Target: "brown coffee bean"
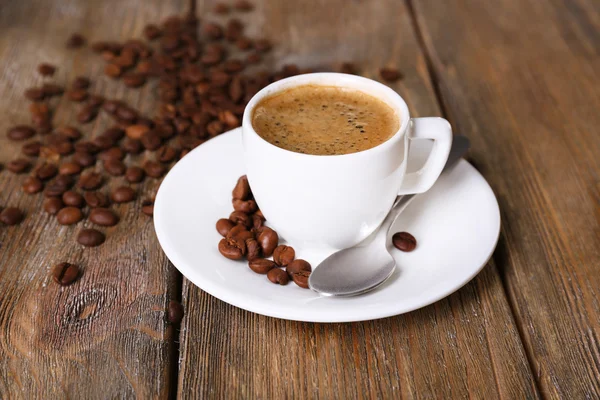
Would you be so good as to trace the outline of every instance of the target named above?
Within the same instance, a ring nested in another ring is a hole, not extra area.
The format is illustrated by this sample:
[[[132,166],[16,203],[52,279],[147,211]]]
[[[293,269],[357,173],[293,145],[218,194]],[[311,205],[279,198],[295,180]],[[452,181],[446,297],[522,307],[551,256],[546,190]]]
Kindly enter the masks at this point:
[[[97,246],[101,244],[105,241],[105,235],[101,232],[95,229],[82,229],[78,235],[77,239],[78,243],[79,243],[87,247],[93,247]]]
[[[142,207],[141,209],[144,214],[151,217],[153,216],[154,202],[151,200],[146,200],[142,203]]]
[[[78,266],[67,262],[63,262],[58,264],[53,268],[52,272],[52,276],[54,281],[62,286],[67,286],[73,283],[79,277],[80,271]]]
[[[64,206],[64,205],[61,199],[57,197],[51,197],[44,200],[43,207],[45,211],[46,212],[51,215],[56,215]]]
[[[34,128],[26,125],[19,125],[11,128],[7,131],[7,137],[12,140],[17,141],[25,140],[30,138],[34,136],[36,132]]]
[[[356,66],[355,65],[351,63],[346,62],[341,64],[339,72],[347,74],[356,74],[357,70]]]
[[[163,165],[158,162],[154,161],[146,161],[143,168],[144,168],[145,174],[153,178],[159,178],[165,173],[166,169]]]
[[[56,131],[58,133],[64,137],[72,141],[74,141],[79,140],[82,136],[81,131],[80,131],[76,128],[72,126],[65,126],[63,127],[57,128]]]
[[[89,173],[81,175],[79,179],[78,184],[79,188],[86,190],[94,190],[102,186],[104,180],[101,175],[95,172],[89,172]]]
[[[127,137],[123,142],[121,146],[122,150],[127,153],[134,154],[139,154],[142,150],[143,145],[142,147],[141,141]]]
[[[44,163],[39,166],[35,169],[35,174],[39,179],[43,180],[47,180],[52,178],[57,175],[58,171],[58,169],[55,164],[48,163]]]
[[[296,273],[304,271],[311,272],[312,270],[310,263],[302,259],[296,259],[289,264],[287,265],[286,270],[290,277],[293,277],[293,274]]]
[[[103,103],[102,108],[103,110],[110,114],[114,114],[117,112],[118,108],[123,106],[124,105],[121,101],[115,100],[107,100]]]
[[[410,252],[414,250],[417,246],[417,242],[413,235],[407,232],[397,232],[392,237],[392,242],[395,247],[400,250],[406,252]]]
[[[75,175],[81,172],[82,168],[78,163],[74,162],[66,162],[60,165],[58,170],[60,175]]]
[[[222,218],[217,221],[216,225],[216,229],[219,234],[224,237],[225,237],[234,226],[236,226],[233,222],[228,219]]]
[[[33,141],[27,143],[22,146],[22,150],[23,154],[24,154],[31,157],[35,157],[39,156],[41,147],[41,143],[38,141]]]
[[[21,158],[19,158],[9,162],[6,166],[8,170],[16,174],[22,173],[27,171],[30,167],[31,165],[29,161],[25,159]]]
[[[37,70],[40,75],[45,76],[51,76],[55,74],[56,68],[55,66],[47,63],[43,63],[38,65]]]
[[[150,129],[148,126],[140,124],[135,124],[137,125],[131,125],[126,128],[126,135],[131,139],[140,140]]]
[[[86,42],[85,37],[80,34],[76,33],[70,36],[65,45],[69,48],[78,48],[83,46]]]
[[[292,247],[284,245],[278,245],[273,252],[273,259],[277,265],[282,266],[286,266],[293,262],[295,257],[295,251]]]
[[[254,45],[255,49],[260,52],[267,52],[270,50],[272,46],[270,42],[266,39],[259,39],[255,40]]]
[[[102,151],[110,149],[115,144],[115,140],[109,137],[101,135],[92,139],[92,144]]]
[[[122,186],[115,189],[111,192],[111,200],[116,203],[126,203],[134,200],[136,195],[134,190],[130,187],[126,186]]]
[[[101,150],[98,146],[89,141],[81,141],[77,143],[74,146],[76,152],[81,152],[86,153],[95,154]]]
[[[64,156],[72,154],[74,150],[74,147],[72,143],[68,141],[67,141],[51,145],[51,149],[57,153],[58,154]]]
[[[111,159],[104,161],[103,166],[104,170],[109,174],[113,176],[121,176],[125,173],[127,168],[126,166],[121,160],[117,159]]]
[[[276,284],[285,285],[289,282],[289,278],[288,274],[284,271],[278,268],[274,268],[267,272],[267,277],[272,283]]]
[[[88,77],[79,76],[77,77],[76,77],[72,84],[72,88],[75,89],[88,89],[91,84],[91,82]]]
[[[98,109],[98,111],[103,104],[105,100],[103,96],[97,95],[91,94],[93,95],[89,95],[87,103],[90,107],[94,107]]]
[[[169,163],[174,160],[178,157],[178,151],[172,147],[168,145],[162,145],[164,146],[160,147],[157,153],[158,160],[163,163]]]
[[[255,212],[258,208],[256,202],[253,200],[247,200],[245,201],[237,199],[233,199],[232,201],[233,205],[235,211],[239,211],[247,214],[251,214]]]
[[[48,83],[47,83],[42,86],[41,90],[43,91],[44,95],[44,97],[52,97],[62,95],[64,91],[64,88],[56,84]]]
[[[214,13],[223,15],[229,13],[229,7],[227,4],[223,3],[216,3],[214,7],[213,6],[213,11]]]
[[[81,102],[87,99],[88,95],[87,91],[83,89],[71,89],[66,92],[68,99],[75,102]]]
[[[59,224],[64,225],[71,225],[76,223],[80,221],[83,217],[82,211],[78,207],[69,206],[61,209],[57,214],[57,220]]]
[[[105,226],[112,226],[116,225],[119,221],[119,217],[115,213],[109,209],[105,208],[93,208],[90,212],[89,216],[89,220],[94,223],[98,225]]]
[[[137,183],[141,182],[144,178],[145,172],[144,174],[144,170],[139,167],[135,166],[131,166],[126,169],[125,176],[126,180],[131,183]]]
[[[116,142],[122,139],[125,135],[125,131],[119,127],[118,126],[114,126],[110,128],[103,132],[102,136],[106,137],[113,141],[114,142]]]
[[[70,190],[63,193],[62,196],[63,203],[68,206],[74,207],[81,208],[84,206],[84,199],[82,195],[74,191]]]
[[[96,159],[94,155],[86,152],[76,152],[73,156],[72,161],[84,168],[89,167],[95,164],[96,163]]]
[[[26,178],[22,186],[24,192],[29,194],[33,194],[38,193],[43,190],[44,185],[41,179],[31,176]]]
[[[250,269],[256,273],[261,274],[266,274],[274,268],[276,267],[275,263],[273,261],[262,258],[257,258],[250,260],[248,264]]]
[[[309,279],[311,272],[309,271],[301,271],[297,272],[294,272],[292,275],[293,282],[300,287],[305,289],[309,289],[308,279]]]
[[[149,40],[153,40],[156,39],[161,36],[162,32],[160,28],[155,25],[151,24],[145,26],[143,33],[145,37]]]
[[[243,225],[235,225],[227,232],[225,237],[228,238],[241,238],[244,240],[248,239],[246,238],[254,237],[253,233],[248,231],[248,229]]]
[[[252,228],[257,229],[263,226],[264,224],[264,218],[260,216],[255,213],[251,216],[252,220]]]
[[[232,59],[228,60],[223,63],[223,67],[226,72],[229,73],[233,74],[241,72],[245,67],[245,63],[241,60],[237,59]]]
[[[237,0],[234,5],[234,6],[238,11],[247,12],[253,10],[254,6],[252,3],[247,0]]]
[[[132,88],[137,88],[143,86],[146,82],[146,76],[143,74],[135,72],[129,72],[123,75],[123,82],[127,87]]]
[[[221,133],[223,133],[225,129],[223,125],[220,121],[216,120],[214,121],[213,121],[208,124],[206,129],[210,136],[212,137],[216,136]]]
[[[118,119],[126,123],[132,124],[137,120],[139,116],[136,110],[133,109],[125,105],[122,105],[117,108],[116,113],[116,117],[117,115]]]
[[[142,136],[141,141],[142,144],[145,149],[152,151],[156,150],[160,147],[162,143],[162,138],[161,140],[160,136],[156,130],[152,130],[147,132]]]
[[[92,105],[85,105],[80,111],[77,115],[77,119],[79,123],[88,123],[95,119],[98,114],[98,108]]]
[[[381,68],[379,71],[382,79],[389,82],[393,82],[398,80],[402,78],[403,77],[402,75],[397,69],[393,68]]]
[[[251,261],[261,256],[261,248],[257,240],[253,237],[245,238],[246,250],[247,248],[246,255],[247,260]]]
[[[235,211],[230,214],[229,219],[234,223],[243,225],[248,228],[252,226],[252,221],[250,217],[245,213],[239,211]]]
[[[268,227],[262,226],[264,227],[259,228],[258,233],[257,239],[261,247],[264,256],[267,257],[271,256],[278,244],[278,239],[279,241],[278,235],[275,231]]]
[[[121,76],[122,72],[122,68],[118,65],[113,63],[110,63],[105,65],[104,71],[105,75],[114,79],[115,79]]]
[[[235,187],[232,192],[233,199],[247,200],[251,192],[247,177],[248,176],[244,175],[239,178]]]
[[[184,309],[182,304],[174,300],[170,300],[168,305],[167,318],[169,323],[175,324],[179,324],[182,320],[184,316]]]
[[[203,24],[203,34],[210,39],[215,40],[217,40],[223,37],[223,28],[219,25],[215,23],[211,22],[210,22]]]
[[[0,222],[6,225],[10,226],[19,224],[23,219],[24,215],[18,208],[14,207],[8,207],[0,212]]]
[[[45,94],[42,88],[28,88],[24,93],[25,97],[31,101],[41,101],[45,98]]]
[[[246,251],[246,247],[244,241],[233,238],[223,238],[219,243],[218,248],[220,253],[225,257],[229,259],[235,260],[239,260],[245,255]]]
[[[255,52],[256,53],[250,53],[246,58],[246,62],[249,64],[256,64],[260,62],[261,61],[261,57],[260,54]]]
[[[105,207],[109,204],[107,196],[100,192],[85,192],[83,196],[86,203],[90,208]]]
[[[52,197],[61,196],[65,192],[72,186],[73,182],[73,177],[66,175],[59,175],[55,180],[47,185],[44,191],[44,196],[48,197]]]

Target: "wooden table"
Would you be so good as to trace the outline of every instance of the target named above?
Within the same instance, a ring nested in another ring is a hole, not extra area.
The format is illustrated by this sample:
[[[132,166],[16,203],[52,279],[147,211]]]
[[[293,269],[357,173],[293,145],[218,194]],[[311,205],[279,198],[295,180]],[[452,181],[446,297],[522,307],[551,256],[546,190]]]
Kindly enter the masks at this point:
[[[251,36],[265,35],[276,44],[267,64],[296,63],[305,68],[354,61],[363,75],[377,79],[380,66],[398,67],[406,77],[392,86],[405,98],[416,116],[440,115],[450,120],[456,132],[467,135],[473,142],[470,160],[490,183],[499,200],[503,224],[499,244],[490,262],[474,280],[451,296],[420,310],[383,320],[343,324],[313,324],[280,320],[249,313],[217,300],[181,277],[159,248],[151,219],[139,213],[140,201],[155,190],[159,182],[149,179],[141,187],[137,203],[115,207],[123,222],[108,230],[109,240],[99,248],[84,249],[73,240],[78,228],[62,226],[40,210],[43,196],[25,196],[20,189],[24,176],[0,171],[0,206],[15,205],[27,211],[25,222],[15,227],[0,227],[0,398],[162,398],[172,396],[207,398],[538,398],[591,399],[600,397],[600,7],[596,0],[401,1],[395,0],[257,1],[254,12],[242,15]],[[27,0],[5,2],[0,9],[0,132],[29,119],[23,90],[42,81],[34,69],[43,60],[61,65],[55,80],[63,85],[79,74],[94,77],[94,91],[110,97],[123,96],[142,110],[152,110],[154,87],[127,91],[101,74],[103,63],[88,50],[67,50],[63,42],[75,30],[92,39],[124,39],[140,35],[144,25],[185,10],[184,1],[82,0]],[[81,280],[63,289],[48,278],[48,266],[65,259],[78,260],[85,270]],[[166,308],[171,299],[182,301],[186,314],[179,329],[166,322]],[[20,148],[0,136],[0,161],[7,163]],[[59,125],[74,120],[74,108],[58,103],[55,119]],[[105,119],[84,130],[92,136],[109,124]],[[199,13],[212,9],[213,0],[198,3]]]

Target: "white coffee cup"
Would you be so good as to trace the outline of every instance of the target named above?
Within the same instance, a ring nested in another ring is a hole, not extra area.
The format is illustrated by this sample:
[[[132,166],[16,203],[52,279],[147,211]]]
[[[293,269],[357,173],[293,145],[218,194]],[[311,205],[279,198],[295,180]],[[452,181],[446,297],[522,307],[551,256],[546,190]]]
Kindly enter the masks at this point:
[[[405,101],[392,89],[375,81],[358,76],[336,73],[316,73],[295,76],[275,82],[261,90],[250,100],[243,115],[242,130],[243,147],[248,179],[255,198],[268,223],[286,240],[295,246],[322,249],[341,249],[356,245],[372,233],[381,223],[391,208],[398,194],[424,193],[436,182],[447,160],[452,142],[452,133],[450,125],[445,119],[435,117],[425,118],[411,118]],[[391,138],[375,147],[361,152],[339,155],[311,155],[293,152],[278,147],[261,138],[252,127],[252,115],[257,104],[263,99],[275,93],[306,84],[334,86],[357,90],[372,95],[385,102],[396,111],[401,123],[399,130]],[[420,139],[433,139],[434,143],[428,159],[423,168],[416,172],[406,173],[407,160],[410,155],[410,141]]]

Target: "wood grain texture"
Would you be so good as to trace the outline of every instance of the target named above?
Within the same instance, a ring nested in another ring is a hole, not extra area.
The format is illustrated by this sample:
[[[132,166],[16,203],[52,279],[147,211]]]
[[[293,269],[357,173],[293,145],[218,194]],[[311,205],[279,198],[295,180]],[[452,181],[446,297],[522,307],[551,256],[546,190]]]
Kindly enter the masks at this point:
[[[112,206],[122,220],[117,227],[102,229],[107,235],[106,244],[96,248],[84,248],[76,243],[75,238],[82,225],[67,227],[58,225],[55,218],[41,211],[43,195],[30,196],[22,194],[21,185],[26,175],[16,176],[5,170],[0,173],[0,206],[17,206],[26,211],[26,219],[20,226],[0,228],[0,399],[65,398],[166,398],[171,388],[171,372],[176,366],[171,360],[176,332],[165,321],[165,311],[170,298],[180,296],[174,292],[177,277],[157,243],[151,219],[140,213],[140,202],[157,188],[158,181],[150,179],[136,188],[139,196],[134,204]],[[79,50],[67,49],[64,43],[73,32],[79,31],[90,40],[123,40],[140,35],[145,23],[159,21],[170,13],[184,11],[184,1],[144,1],[144,8],[134,1],[125,2],[113,0],[90,2],[84,0],[32,1],[3,2],[0,12],[0,114],[0,162],[7,162],[20,152],[20,145],[8,141],[4,133],[11,125],[29,122],[28,102],[22,95],[26,88],[50,80],[66,86],[77,75],[90,76],[93,81],[92,92],[108,97],[121,97],[143,111],[152,111],[154,88],[149,86],[136,90],[124,90],[122,84],[102,76],[103,61],[87,47]],[[80,107],[64,98],[52,101],[55,125],[75,124],[90,138],[112,125],[106,115],[86,126],[77,125],[74,117]],[[77,262],[84,269],[81,279],[72,286],[61,288],[49,278],[49,267],[61,261]],[[54,78],[40,78],[35,69],[40,62],[55,63],[59,68]],[[114,178],[111,187],[125,182]]]
[[[314,324],[278,320],[244,311],[215,299],[184,279],[183,296],[186,312],[182,327],[178,394],[182,398],[472,398],[537,398],[538,394],[495,266],[492,261],[475,280],[455,294],[424,309],[400,316],[376,321],[344,324]],[[345,61],[355,61],[361,68],[361,74],[378,79],[377,68],[384,66],[398,66],[407,77],[394,85],[417,115],[440,115],[423,54],[416,40],[410,15],[403,2],[394,1],[360,2],[337,1],[258,2],[255,12],[246,17],[252,33],[261,30],[276,43],[269,62],[277,65],[294,62],[303,67],[327,68]],[[209,10],[212,3],[206,2],[201,6]]]
[[[470,137],[473,142],[472,159],[494,188],[501,204],[503,227],[499,248],[495,254],[495,261],[507,289],[536,379],[544,396],[554,398],[600,398],[600,305],[599,301],[600,275],[600,99],[600,7],[597,1],[589,0],[510,1],[487,2],[464,0],[458,4],[429,0],[414,2],[417,20],[429,53],[447,113],[456,129]]]

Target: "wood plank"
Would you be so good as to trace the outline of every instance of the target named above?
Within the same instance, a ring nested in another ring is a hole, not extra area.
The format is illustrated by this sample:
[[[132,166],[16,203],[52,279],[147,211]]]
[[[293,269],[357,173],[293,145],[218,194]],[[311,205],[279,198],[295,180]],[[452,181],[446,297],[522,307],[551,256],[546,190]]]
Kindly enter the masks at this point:
[[[561,1],[507,0],[492,2],[464,0],[459,5],[430,0],[414,2],[417,20],[432,60],[445,107],[453,124],[473,141],[472,159],[490,182],[499,198],[503,215],[502,237],[494,258],[507,288],[531,364],[543,395],[553,398],[600,398],[600,351],[598,339],[600,332],[600,172],[598,127],[600,123],[600,57],[600,9],[598,1],[588,0]]]
[[[493,261],[474,281],[450,297],[424,309],[400,316],[376,321],[344,324],[316,324],[285,321],[249,313],[217,300],[184,279],[183,297],[187,312],[182,327],[179,384],[178,395],[184,398],[463,398],[537,398],[537,391]],[[254,13],[246,17],[254,32],[262,31],[276,43],[270,62],[277,65],[293,62],[303,67],[325,66],[346,61],[356,61],[365,76],[376,78],[378,68],[385,65],[399,67],[407,77],[393,86],[407,101],[416,115],[440,115],[423,55],[416,40],[408,11],[404,4],[396,1],[356,2],[337,1],[258,2]],[[206,2],[202,6],[209,10],[211,3]]]
[[[84,249],[74,240],[82,225],[67,227],[58,225],[55,218],[40,211],[43,195],[27,196],[20,189],[26,175],[16,176],[5,170],[0,173],[0,206],[18,206],[27,212],[26,219],[20,226],[0,228],[0,398],[166,398],[171,390],[173,341],[177,333],[164,320],[169,299],[180,296],[175,285],[178,280],[157,242],[151,219],[140,213],[140,202],[157,188],[158,181],[150,179],[136,187],[139,199],[134,203],[112,207],[122,219],[118,226],[106,229],[107,241],[101,247]],[[43,82],[35,70],[39,62],[49,62],[60,66],[53,81],[65,86],[77,75],[89,76],[93,81],[92,92],[109,97],[119,96],[145,112],[154,106],[152,86],[124,91],[122,84],[102,76],[103,61],[88,48],[75,50],[65,48],[66,39],[77,30],[91,40],[122,40],[141,35],[145,23],[159,21],[167,15],[184,10],[184,1],[145,1],[143,7],[136,1],[109,0],[98,2],[79,0],[42,1],[30,0],[3,3],[0,13],[0,113],[0,161],[7,162],[20,152],[20,146],[8,141],[4,132],[12,125],[29,122],[28,102],[23,96],[24,89]],[[91,137],[112,125],[106,115],[88,126],[77,125],[74,116],[79,108],[63,98],[57,106],[53,122],[58,126],[73,123]],[[61,261],[79,262],[83,270],[82,278],[72,286],[61,288],[49,278],[48,268]],[[111,187],[124,182],[113,178]]]

